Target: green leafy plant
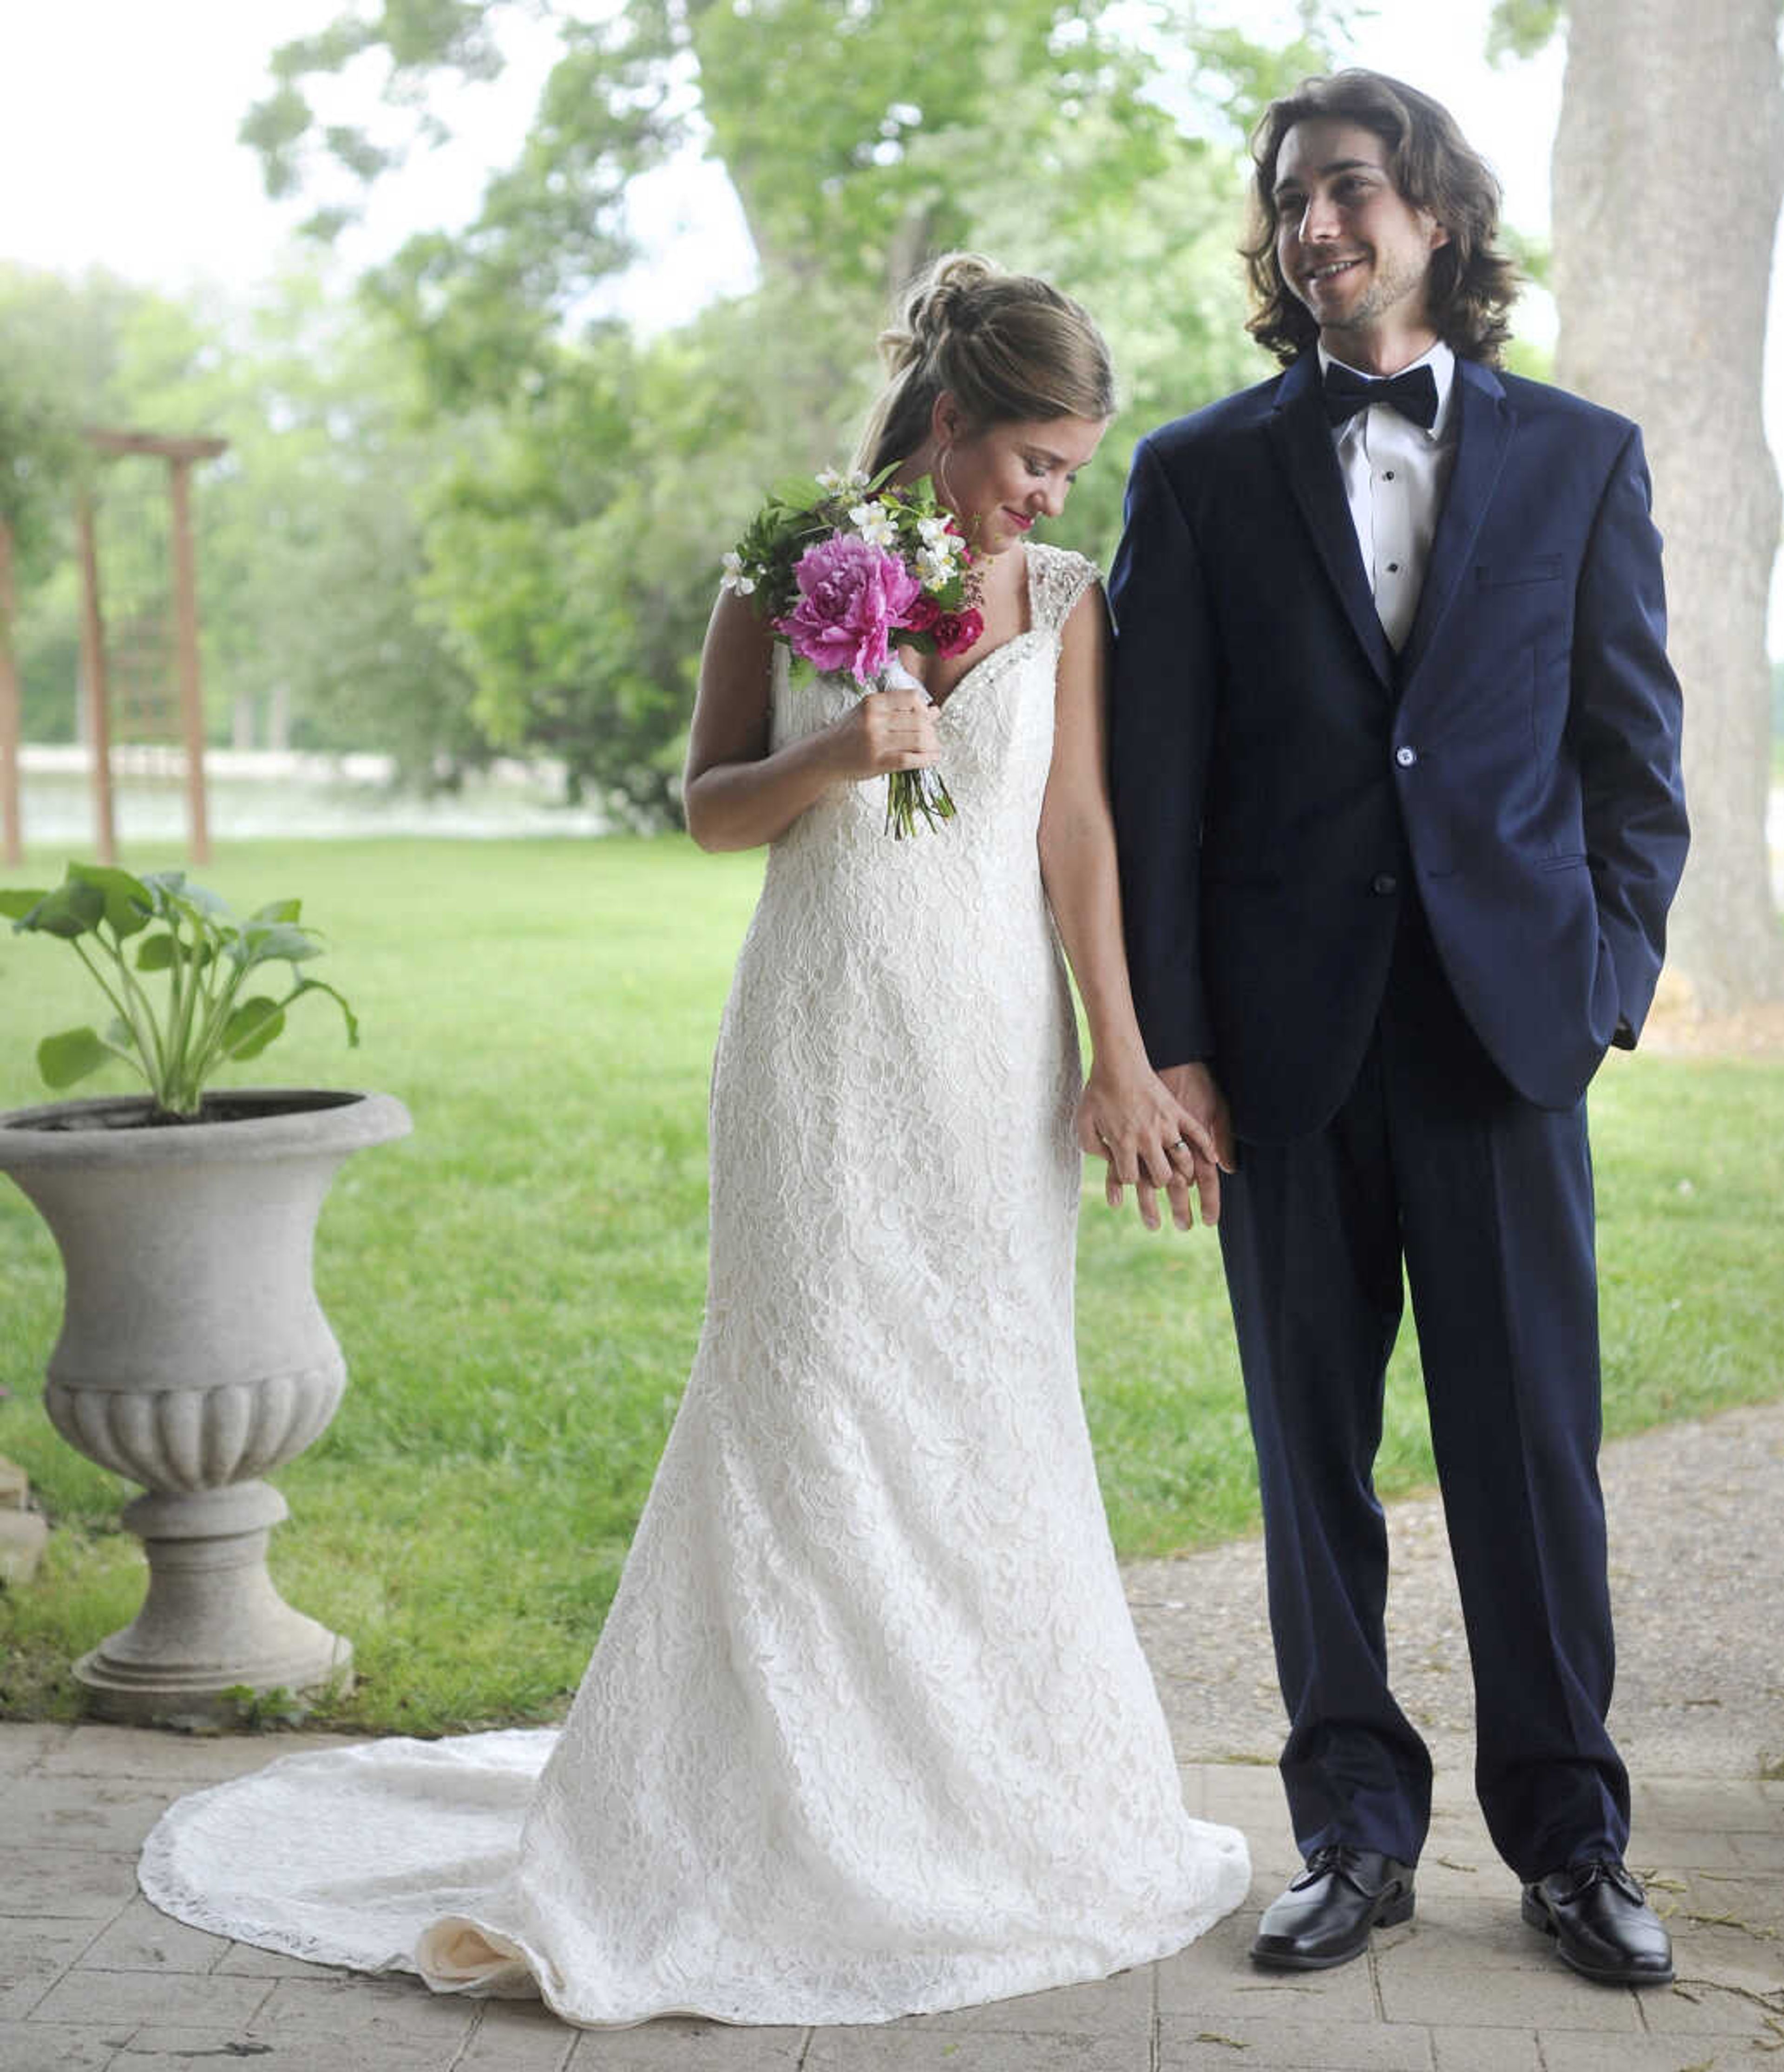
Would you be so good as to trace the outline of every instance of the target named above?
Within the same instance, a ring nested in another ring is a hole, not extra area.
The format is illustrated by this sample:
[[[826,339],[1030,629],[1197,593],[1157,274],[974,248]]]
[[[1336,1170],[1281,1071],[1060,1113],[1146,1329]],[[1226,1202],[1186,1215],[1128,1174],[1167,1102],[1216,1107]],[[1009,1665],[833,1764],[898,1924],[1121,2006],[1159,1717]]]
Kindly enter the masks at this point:
[[[231,1711],[230,1725],[235,1732],[253,1734],[294,1729],[303,1724],[311,1708],[311,1704],[281,1685],[258,1691],[248,1685],[238,1684],[225,1688],[220,1697]]]
[[[224,1063],[253,1059],[284,1031],[287,1009],[306,993],[324,993],[341,1007],[350,1046],[358,1045],[358,1022],[341,993],[298,968],[322,952],[316,932],[299,924],[300,901],[279,899],[241,920],[220,897],[191,883],[178,871],[136,877],[120,870],[70,863],[63,884],[52,890],[0,891],[0,914],[13,918],[14,933],[33,932],[68,941],[106,997],[117,1015],[103,1035],[87,1026],[45,1038],[35,1052],[43,1079],[53,1089],[66,1088],[114,1059],[126,1063],[145,1079],[158,1112],[170,1118],[196,1119],[201,1112],[205,1083]],[[281,997],[259,992],[241,997],[251,975],[280,964],[288,967],[290,985]],[[142,980],[151,976],[166,979],[159,1006]]]

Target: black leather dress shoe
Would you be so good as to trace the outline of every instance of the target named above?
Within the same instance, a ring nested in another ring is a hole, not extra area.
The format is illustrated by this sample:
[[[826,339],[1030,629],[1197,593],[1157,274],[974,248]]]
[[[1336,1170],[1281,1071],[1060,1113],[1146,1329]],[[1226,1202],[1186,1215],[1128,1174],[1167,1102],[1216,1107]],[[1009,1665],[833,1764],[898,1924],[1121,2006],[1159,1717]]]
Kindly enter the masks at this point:
[[[1594,1860],[1571,1866],[1523,1888],[1522,1919],[1555,1938],[1559,1956],[1576,1971],[1597,1982],[1632,1986],[1667,1984],[1675,1975],[1668,1932],[1646,1902],[1643,1888],[1618,1860]]]
[[[1404,1922],[1414,1912],[1413,1867],[1375,1852],[1336,1844],[1317,1850],[1280,1897],[1265,1910],[1250,1951],[1253,1962],[1266,1969],[1325,1969],[1348,1961],[1366,1951],[1373,1927]]]

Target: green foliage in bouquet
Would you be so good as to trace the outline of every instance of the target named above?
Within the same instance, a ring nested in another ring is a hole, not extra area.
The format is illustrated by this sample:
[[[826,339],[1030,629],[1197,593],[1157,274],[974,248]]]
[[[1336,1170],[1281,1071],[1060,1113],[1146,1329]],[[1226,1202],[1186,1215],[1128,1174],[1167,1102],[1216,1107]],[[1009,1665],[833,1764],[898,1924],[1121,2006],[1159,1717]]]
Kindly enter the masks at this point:
[[[725,563],[727,574],[740,569],[754,587],[747,593],[758,613],[765,616],[784,609],[797,590],[794,570],[805,550],[847,524],[847,496],[828,488],[814,475],[787,477],[771,486],[761,506]]]
[[[735,549],[724,555],[721,588],[745,598],[793,655],[830,678],[851,676],[863,691],[903,684],[921,689],[896,657],[896,645],[951,656],[968,652],[981,637],[980,570],[954,515],[939,504],[928,475],[905,486],[889,486],[890,467],[876,477],[832,471],[777,484]],[[933,830],[954,816],[955,807],[940,771],[927,767],[891,771],[887,779],[887,829],[897,839],[913,833],[919,820]]]
[[[795,570],[806,550],[835,536],[858,532],[898,559],[922,586],[927,623],[899,627],[897,641],[925,653],[946,644],[936,629],[974,606],[979,594],[978,571],[968,547],[927,475],[904,486],[888,487],[896,463],[871,479],[863,473],[792,476],[775,483],[732,553],[724,556],[724,586],[748,596],[760,616],[773,622],[791,610],[799,594]]]

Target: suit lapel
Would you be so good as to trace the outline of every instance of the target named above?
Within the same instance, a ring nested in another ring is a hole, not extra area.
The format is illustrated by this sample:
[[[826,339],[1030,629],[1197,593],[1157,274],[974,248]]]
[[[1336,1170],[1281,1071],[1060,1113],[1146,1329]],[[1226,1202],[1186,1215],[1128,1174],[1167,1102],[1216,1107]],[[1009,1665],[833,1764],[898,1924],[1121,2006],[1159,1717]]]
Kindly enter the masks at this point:
[[[1374,606],[1340,473],[1331,429],[1322,407],[1318,355],[1310,349],[1289,368],[1281,379],[1267,430],[1316,545],[1322,565],[1374,671],[1386,687],[1394,681],[1394,661]]]
[[[1402,686],[1409,685],[1452,604],[1504,465],[1516,423],[1516,415],[1493,370],[1479,363],[1456,360],[1454,394],[1456,403],[1458,446],[1453,470],[1438,520],[1414,623],[1400,656]]]

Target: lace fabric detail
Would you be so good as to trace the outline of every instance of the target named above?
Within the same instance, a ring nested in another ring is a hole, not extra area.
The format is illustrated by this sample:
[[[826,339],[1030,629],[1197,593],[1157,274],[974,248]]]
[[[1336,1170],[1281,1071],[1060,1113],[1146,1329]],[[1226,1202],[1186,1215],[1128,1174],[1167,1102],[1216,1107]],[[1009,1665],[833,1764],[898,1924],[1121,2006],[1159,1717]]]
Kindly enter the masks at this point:
[[[381,1743],[294,1758],[171,1808],[143,1853],[144,1890],[178,1918],[264,1947],[365,1970],[413,1967],[439,1991],[538,1994],[569,2021],[600,2027],[682,2012],[748,2024],[876,2022],[1098,1977],[1181,1947],[1241,1901],[1250,1881],[1243,1838],[1186,1815],[1165,1724],[1123,1597],[1076,1383],[1071,1292],[1080,1164],[1072,1133],[1080,1074],[1070,998],[1038,870],[1035,836],[1050,758],[1059,628],[1094,573],[1079,557],[1028,545],[1032,627],[974,667],[937,714],[956,820],[900,842],[884,833],[883,783],[838,785],[774,844],[723,1018],[712,1084],[711,1256],[706,1322],[691,1376],[599,1645],[562,1731]],[[855,692],[775,676],[775,744],[834,718]]]

